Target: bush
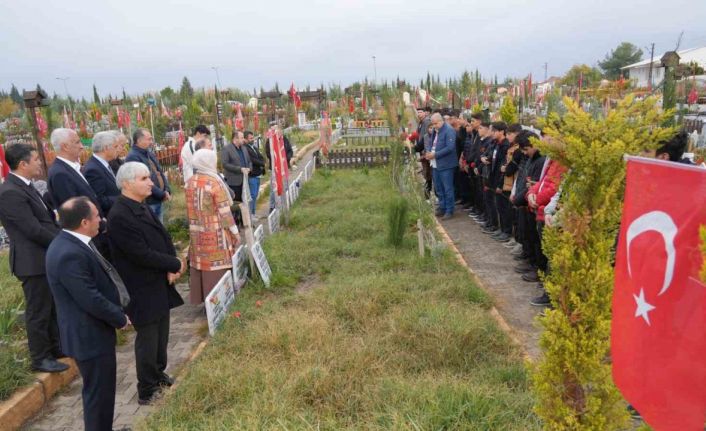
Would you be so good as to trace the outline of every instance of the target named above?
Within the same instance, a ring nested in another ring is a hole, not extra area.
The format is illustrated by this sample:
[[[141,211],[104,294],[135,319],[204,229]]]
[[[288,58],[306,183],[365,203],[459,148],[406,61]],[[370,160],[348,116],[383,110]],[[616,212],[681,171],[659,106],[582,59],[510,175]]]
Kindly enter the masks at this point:
[[[395,247],[400,247],[403,242],[404,236],[408,223],[408,203],[406,199],[402,197],[396,197],[391,203],[388,209],[388,215],[387,219],[388,223],[388,235],[387,240],[389,244]]]

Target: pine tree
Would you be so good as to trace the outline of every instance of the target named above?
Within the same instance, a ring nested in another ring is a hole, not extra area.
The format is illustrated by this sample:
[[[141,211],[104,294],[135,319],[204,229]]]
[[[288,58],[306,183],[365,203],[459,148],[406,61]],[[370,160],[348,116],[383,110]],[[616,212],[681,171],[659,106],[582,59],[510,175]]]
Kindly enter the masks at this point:
[[[426,88],[428,92],[430,90],[432,85],[431,76],[429,72],[427,72],[426,81]]]
[[[17,88],[13,83],[11,89],[10,94],[10,98],[17,104],[22,107],[23,106],[23,98],[21,94],[19,92]]]
[[[193,96],[194,95],[194,91],[187,77],[185,76],[182,81],[182,83],[179,94],[182,101],[182,102],[186,104]]]
[[[518,123],[518,116],[517,109],[511,96],[507,95],[504,99],[503,103],[500,109],[500,115],[503,121],[508,124]]]
[[[539,320],[544,329],[539,343],[544,354],[533,370],[533,388],[536,400],[536,411],[547,430],[595,430],[608,431],[628,428],[628,416],[623,399],[612,381],[609,356],[612,288],[614,279],[612,257],[621,214],[625,175],[624,154],[638,154],[644,150],[654,149],[658,142],[673,136],[675,129],[661,127],[665,118],[672,116],[674,112],[658,110],[656,97],[638,101],[629,96],[604,118],[595,119],[581,109],[573,99],[565,98],[567,113],[561,118],[554,113],[549,116],[543,129],[549,139],[535,142],[543,152],[569,169],[564,179],[558,217],[561,228],[545,228],[542,243],[551,271],[543,276],[544,285],[554,305]]]
[[[96,105],[100,105],[101,103],[101,101],[97,91],[96,85],[94,83],[93,86],[93,101]]]

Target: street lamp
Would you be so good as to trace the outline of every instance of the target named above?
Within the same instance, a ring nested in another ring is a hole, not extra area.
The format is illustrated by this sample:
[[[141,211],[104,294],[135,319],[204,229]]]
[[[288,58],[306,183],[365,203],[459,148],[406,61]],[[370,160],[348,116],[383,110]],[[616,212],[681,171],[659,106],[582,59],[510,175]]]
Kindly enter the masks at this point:
[[[66,81],[71,78],[69,77],[58,77],[55,79],[63,81],[63,85],[65,90],[66,96],[69,103],[70,110],[72,118],[73,118],[73,109],[70,97],[68,91]]]
[[[376,56],[373,55],[372,57],[374,66],[374,84],[376,84],[377,80],[376,63]]]
[[[220,80],[218,71],[218,67],[211,67],[215,72],[217,77],[218,86],[222,88]]]

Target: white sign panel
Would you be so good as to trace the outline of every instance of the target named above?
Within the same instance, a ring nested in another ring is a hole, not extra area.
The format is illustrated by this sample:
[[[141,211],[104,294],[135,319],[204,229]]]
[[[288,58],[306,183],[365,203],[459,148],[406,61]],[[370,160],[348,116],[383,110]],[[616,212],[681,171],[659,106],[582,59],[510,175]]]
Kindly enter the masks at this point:
[[[210,335],[213,336],[220,323],[225,319],[229,308],[235,297],[236,291],[240,286],[234,282],[231,271],[227,271],[224,275],[205,299],[205,305],[209,330]]]
[[[265,234],[263,225],[261,224],[255,229],[254,234],[255,241],[261,243],[264,239]]]
[[[252,248],[251,253],[264,283],[268,288],[270,285],[270,281],[272,272],[263,250],[260,242],[255,242]]]
[[[276,208],[272,210],[268,216],[268,226],[270,235],[278,231],[280,226],[280,213],[279,209]]]
[[[246,280],[248,271],[247,256],[247,247],[243,245],[240,245],[233,255],[232,260],[232,267],[233,277],[237,284],[241,279],[243,282]]]

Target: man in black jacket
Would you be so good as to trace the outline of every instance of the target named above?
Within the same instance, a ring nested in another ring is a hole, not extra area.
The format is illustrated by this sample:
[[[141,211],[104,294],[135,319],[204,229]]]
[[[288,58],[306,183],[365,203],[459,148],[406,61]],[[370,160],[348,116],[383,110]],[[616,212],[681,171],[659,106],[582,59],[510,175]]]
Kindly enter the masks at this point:
[[[519,273],[524,273],[536,270],[541,251],[541,246],[537,232],[535,214],[528,209],[527,193],[532,184],[539,181],[546,157],[541,155],[539,149],[533,146],[530,138],[535,137],[531,132],[524,131],[518,135],[516,139],[522,152],[527,159],[517,178],[515,192],[512,197],[512,202],[519,210],[518,221],[524,234],[523,243],[523,254],[519,257],[528,261],[522,262],[514,269]]]
[[[265,174],[266,170],[265,161],[263,156],[256,145],[253,132],[249,131],[244,131],[245,143],[245,148],[248,153],[252,167],[252,169],[249,173],[248,182],[251,198],[250,206],[251,218],[257,219],[255,212],[256,208],[256,204],[259,192],[260,182],[260,177]]]
[[[163,386],[170,386],[173,381],[165,372],[167,365],[167,349],[170,321],[170,309],[183,304],[183,300],[173,285],[185,268],[184,262],[177,257],[170,235],[144,202],[152,193],[153,185],[148,168],[141,163],[127,162],[118,170],[117,181],[122,193],[115,203],[108,217],[108,230],[114,265],[127,287],[131,301],[126,311],[136,330],[135,347],[136,367],[138,383],[138,404],[150,404]]]
[[[25,299],[25,323],[32,368],[43,372],[59,372],[68,369],[66,365],[57,361],[63,354],[60,348],[55,306],[47,281],[45,267],[45,252],[60,230],[50,206],[32,185],[30,180],[41,177],[42,166],[36,150],[28,144],[15,144],[8,147],[6,153],[6,160],[11,171],[5,182],[0,186],[0,220],[10,240],[10,257],[9,261],[11,272],[21,281]]]
[[[143,163],[149,170],[153,184],[152,189],[152,193],[147,197],[146,202],[161,223],[163,221],[162,203],[167,202],[171,200],[171,190],[166,176],[154,153],[150,151],[154,141],[150,132],[146,129],[142,128],[138,128],[133,134],[133,146],[125,160],[130,163],[130,161]]]

